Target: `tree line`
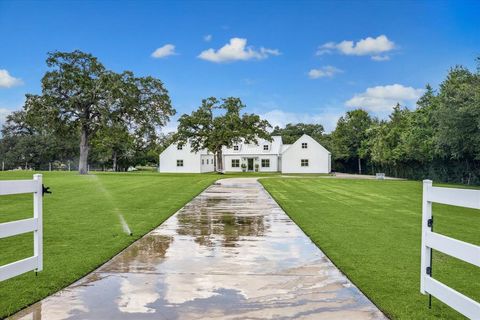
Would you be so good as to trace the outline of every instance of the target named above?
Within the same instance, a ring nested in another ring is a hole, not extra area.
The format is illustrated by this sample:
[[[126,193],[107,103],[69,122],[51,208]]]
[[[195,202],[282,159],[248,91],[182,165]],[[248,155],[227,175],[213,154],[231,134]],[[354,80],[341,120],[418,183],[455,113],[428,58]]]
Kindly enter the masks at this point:
[[[91,54],[75,51],[49,53],[46,62],[49,69],[43,77],[41,95],[27,94],[23,108],[10,114],[3,127],[0,142],[0,164],[6,164],[5,168],[62,169],[72,168],[86,174],[89,164],[96,168],[110,168],[115,171],[138,165],[157,165],[160,152],[174,141],[181,143],[190,141],[194,150],[207,149],[221,159],[222,146],[230,146],[240,140],[255,142],[257,138],[269,139],[271,135],[281,135],[285,144],[292,143],[305,133],[311,136],[332,152],[333,167],[336,171],[371,174],[382,171],[391,176],[418,179],[430,178],[438,181],[480,184],[480,56],[477,71],[472,71],[462,66],[454,66],[436,91],[428,85],[416,108],[410,109],[397,104],[387,119],[378,119],[362,109],[348,111],[339,119],[332,133],[326,133],[322,124],[288,124],[284,128],[276,127],[269,133],[270,124],[257,115],[240,113],[245,106],[239,98],[204,99],[198,109],[179,118],[179,127],[175,134],[162,134],[160,130],[176,112],[162,81],[152,77],[137,77],[130,70],[119,73],[107,69]]]
[[[427,178],[439,181],[469,184],[480,184],[480,56],[477,60],[477,71],[472,71],[462,66],[454,66],[436,91],[428,84],[423,95],[417,102],[417,107],[412,110],[398,104],[393,109],[388,118],[383,120],[372,116],[363,109],[350,110],[338,120],[336,127],[331,133],[325,135],[323,126],[316,124],[290,124],[283,128],[275,127],[273,134],[282,136],[286,143],[291,143],[304,133],[309,134],[332,152],[333,168],[343,172],[372,174],[378,172],[383,172],[390,176],[414,179],[423,179]]]

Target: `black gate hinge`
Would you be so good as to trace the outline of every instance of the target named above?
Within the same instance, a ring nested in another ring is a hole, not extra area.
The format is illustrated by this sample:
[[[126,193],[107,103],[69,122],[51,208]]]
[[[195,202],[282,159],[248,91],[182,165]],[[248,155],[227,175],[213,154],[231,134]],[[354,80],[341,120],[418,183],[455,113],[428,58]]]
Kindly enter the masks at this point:
[[[42,196],[45,194],[51,194],[52,192],[50,191],[50,187],[46,187],[46,186],[42,184]]]
[[[426,267],[426,273],[431,276],[432,274],[432,268],[430,267]]]
[[[433,217],[429,219],[428,218],[427,225],[428,227],[432,228],[433,226]]]

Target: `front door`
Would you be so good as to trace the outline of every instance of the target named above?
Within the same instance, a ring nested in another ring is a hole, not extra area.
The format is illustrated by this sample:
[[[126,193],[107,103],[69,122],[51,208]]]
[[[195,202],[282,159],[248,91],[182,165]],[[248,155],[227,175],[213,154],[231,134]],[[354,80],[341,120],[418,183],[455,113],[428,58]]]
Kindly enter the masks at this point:
[[[254,167],[254,159],[252,158],[248,158],[247,161],[248,165],[247,166],[248,171],[253,171]]]

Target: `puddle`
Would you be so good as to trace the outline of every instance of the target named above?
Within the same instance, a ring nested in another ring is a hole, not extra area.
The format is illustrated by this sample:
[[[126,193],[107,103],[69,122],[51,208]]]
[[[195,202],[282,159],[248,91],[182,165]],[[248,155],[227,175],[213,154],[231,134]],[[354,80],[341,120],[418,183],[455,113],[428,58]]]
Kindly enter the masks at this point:
[[[385,319],[381,312],[343,275],[288,217],[254,179],[226,179],[208,188],[160,226],[145,236],[93,273],[62,291],[28,308],[16,315],[12,319],[206,319]]]

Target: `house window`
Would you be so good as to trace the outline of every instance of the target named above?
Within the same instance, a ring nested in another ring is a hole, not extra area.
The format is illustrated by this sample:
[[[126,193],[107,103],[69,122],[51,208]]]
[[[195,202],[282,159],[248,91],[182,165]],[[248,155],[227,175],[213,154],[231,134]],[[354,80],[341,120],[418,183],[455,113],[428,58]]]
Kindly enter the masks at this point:
[[[302,149],[307,149],[308,148],[308,144],[306,143],[302,143]]]
[[[233,148],[234,151],[238,151],[239,150],[239,146],[238,145],[234,145]]]
[[[203,158],[201,162],[202,164],[203,166],[204,164],[204,160]],[[208,160],[207,159],[207,161],[208,161]],[[207,162],[207,164],[208,164],[208,163]]]
[[[240,167],[240,160],[238,159],[232,159],[231,164],[232,168],[236,168]]]
[[[263,145],[263,149],[264,151],[268,151],[269,150],[269,146],[267,145]]]
[[[309,160],[307,159],[301,159],[301,167],[308,167],[309,165]]]
[[[270,159],[262,159],[261,162],[261,167],[264,168],[269,168],[270,166]]]
[[[184,164],[183,160],[177,160],[177,167],[183,167],[184,165]]]
[[[182,144],[178,144],[177,146],[177,150],[182,150],[183,149],[183,145]]]
[[[207,166],[209,163],[209,159],[207,159],[206,162]]]

